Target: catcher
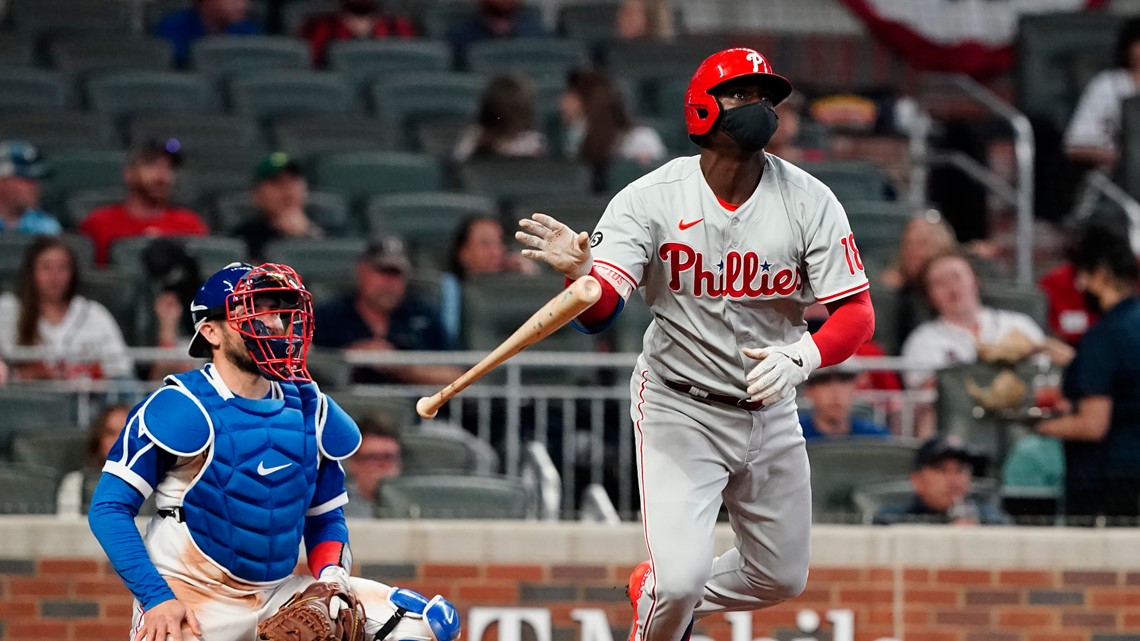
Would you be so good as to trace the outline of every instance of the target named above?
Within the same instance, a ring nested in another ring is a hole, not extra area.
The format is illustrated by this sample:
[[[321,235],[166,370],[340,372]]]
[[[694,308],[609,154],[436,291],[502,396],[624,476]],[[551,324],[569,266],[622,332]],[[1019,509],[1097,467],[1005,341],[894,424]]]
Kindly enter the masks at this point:
[[[460,631],[456,609],[439,595],[430,600],[416,593],[348,576],[351,560],[342,506],[348,501],[340,462],[358,449],[362,437],[354,421],[312,382],[305,365],[313,329],[311,296],[291,267],[233,263],[211,276],[200,288],[190,307],[195,329],[188,353],[211,360],[204,368],[166,377],[164,386],[135,407],[110,453],[88,511],[90,527],[135,600],[131,641],[201,638],[210,641],[269,641],[378,640],[455,641]],[[141,538],[133,521],[146,497],[155,492],[158,511]],[[303,539],[312,577],[293,574]]]

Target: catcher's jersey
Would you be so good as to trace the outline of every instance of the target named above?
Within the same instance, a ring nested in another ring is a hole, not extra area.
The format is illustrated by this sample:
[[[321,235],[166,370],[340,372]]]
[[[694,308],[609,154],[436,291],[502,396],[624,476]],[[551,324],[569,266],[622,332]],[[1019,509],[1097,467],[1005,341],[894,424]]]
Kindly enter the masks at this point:
[[[744,360],[743,348],[793,343],[806,331],[803,312],[813,302],[831,302],[867,289],[868,283],[845,212],[831,191],[814,177],[782,159],[768,154],[761,182],[750,198],[733,211],[723,205],[706,183],[697,156],[676,159],[630,184],[612,199],[590,238],[597,272],[612,283],[624,298],[638,288],[655,317],[644,336],[643,351],[649,365],[663,378],[687,382],[710,391],[746,397],[745,375],[754,363]]]

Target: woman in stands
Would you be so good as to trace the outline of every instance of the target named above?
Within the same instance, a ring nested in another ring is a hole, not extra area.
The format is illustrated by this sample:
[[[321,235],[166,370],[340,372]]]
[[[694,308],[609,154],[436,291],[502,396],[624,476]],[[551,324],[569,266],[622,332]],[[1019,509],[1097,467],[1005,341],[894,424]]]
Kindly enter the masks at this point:
[[[57,494],[57,514],[64,516],[78,516],[84,513],[83,491],[85,479],[97,480],[106,461],[108,453],[123,430],[131,408],[122,404],[115,404],[106,407],[90,425],[86,445],[84,469],[69,472],[62,477]]]
[[[0,299],[0,352],[11,355],[14,348],[41,348],[42,359],[34,361],[16,361],[11,364],[14,379],[31,380],[40,379],[61,380],[81,378],[133,378],[133,365],[120,329],[110,312],[101,304],[77,294],[79,277],[75,255],[69,246],[58,237],[37,237],[24,254],[17,296],[6,292]]]
[[[1135,96],[1140,88],[1140,17],[1126,22],[1120,30],[1115,49],[1114,68],[1103,71],[1093,77],[1084,90],[1064,136],[1065,153],[1071,160],[1086,166],[1112,168],[1120,157],[1118,148],[1122,126],[1122,101]]]
[[[481,98],[477,121],[465,131],[457,143],[453,154],[455,161],[462,162],[474,156],[513,157],[539,157],[547,154],[547,140],[537,127],[535,90],[527,77],[511,74],[494,76],[489,82]]]
[[[593,169],[595,187],[605,188],[603,184],[606,167],[614,160],[624,160],[647,164],[662,160],[666,155],[666,149],[658,133],[650,127],[636,125],[630,116],[620,93],[607,75],[596,71],[574,71],[568,76],[566,89],[560,102],[566,156],[579,158]]]

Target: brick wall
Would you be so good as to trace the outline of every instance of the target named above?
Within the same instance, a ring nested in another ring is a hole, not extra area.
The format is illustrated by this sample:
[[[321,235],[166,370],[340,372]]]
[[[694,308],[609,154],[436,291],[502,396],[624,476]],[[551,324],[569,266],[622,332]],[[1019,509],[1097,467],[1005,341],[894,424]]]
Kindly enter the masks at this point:
[[[854,641],[875,641],[896,636],[907,641],[1140,641],[1140,570],[1024,569],[977,569],[911,566],[898,569],[870,566],[856,568],[814,567],[807,590],[798,600],[754,615],[751,637],[831,639],[831,626],[825,621],[817,634],[796,634],[796,613],[809,608],[824,618],[829,610],[850,609],[854,615]],[[574,608],[596,608],[605,611],[614,631],[614,641],[623,641],[630,617],[623,590],[631,565],[364,563],[357,567],[358,574],[432,594],[446,594],[465,616],[473,606],[548,607],[552,613],[553,641],[578,641],[581,629],[569,615]],[[84,558],[0,559],[0,640],[126,640],[132,601],[107,563]],[[722,615],[701,620],[696,631],[717,641],[733,641],[732,628]],[[492,627],[482,641],[496,641],[496,628]]]

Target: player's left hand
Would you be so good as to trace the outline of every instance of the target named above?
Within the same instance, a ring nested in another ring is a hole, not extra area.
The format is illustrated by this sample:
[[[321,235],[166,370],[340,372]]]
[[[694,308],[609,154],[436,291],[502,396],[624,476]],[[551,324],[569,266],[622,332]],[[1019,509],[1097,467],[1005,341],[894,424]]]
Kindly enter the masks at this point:
[[[745,376],[749,386],[747,390],[751,401],[760,401],[766,406],[770,406],[788,396],[794,388],[805,381],[813,370],[819,367],[821,360],[819,351],[809,333],[805,333],[799,341],[789,345],[758,348],[747,348],[743,350],[744,355],[760,362]]]

